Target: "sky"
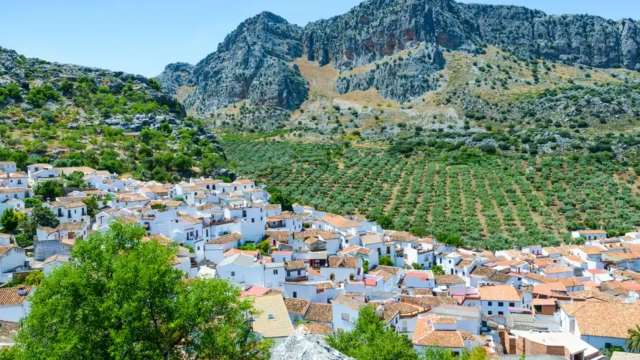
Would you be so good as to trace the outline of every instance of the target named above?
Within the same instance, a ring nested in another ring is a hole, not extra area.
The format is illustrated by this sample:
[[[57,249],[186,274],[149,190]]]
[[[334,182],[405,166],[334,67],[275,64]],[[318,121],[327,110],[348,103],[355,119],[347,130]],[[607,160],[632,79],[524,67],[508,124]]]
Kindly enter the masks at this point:
[[[32,0],[28,1],[0,1],[3,29],[0,33],[0,46],[14,50],[29,57],[35,57],[51,61],[97,67],[144,75],[149,77],[158,75],[167,64],[180,61],[194,64],[216,49],[218,44],[245,19],[267,10],[279,15],[291,22],[303,26],[309,22],[345,13],[362,0],[181,0],[120,0],[98,1],[76,0]],[[595,15],[617,20],[630,17],[640,20],[640,0],[461,0],[467,2],[519,5],[542,10],[549,14],[577,13]]]

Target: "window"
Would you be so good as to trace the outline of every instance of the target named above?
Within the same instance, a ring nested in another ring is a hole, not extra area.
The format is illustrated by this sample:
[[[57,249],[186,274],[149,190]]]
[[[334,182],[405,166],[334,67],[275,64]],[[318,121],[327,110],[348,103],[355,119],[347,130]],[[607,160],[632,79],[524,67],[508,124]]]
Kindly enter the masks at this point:
[[[504,306],[504,303],[502,302],[498,302],[498,306],[500,307]]]
[[[490,300],[488,303],[488,306],[492,306],[492,302]]]
[[[381,254],[381,250],[379,247],[377,250],[379,257]]]
[[[341,319],[345,321],[349,321],[349,315],[345,313],[342,313],[341,315]]]
[[[297,292],[293,292],[293,298],[297,298]]]
[[[387,252],[387,254],[391,254],[390,247],[391,246],[387,246],[386,248]]]
[[[253,223],[255,223],[255,218],[252,218],[251,221]]]
[[[301,275],[301,271],[299,269],[297,272],[298,277],[299,276]]]
[[[499,315],[503,315],[503,312],[501,311],[498,312]]]
[[[492,311],[488,311],[488,315],[492,315]]]
[[[515,307],[515,303],[511,302],[509,304],[510,307]]]
[[[273,274],[276,275],[278,274],[278,270],[276,268],[274,271],[273,269]]]
[[[200,246],[198,246],[197,248],[198,252],[200,250]]]
[[[344,330],[342,328],[338,328],[337,330],[339,334],[345,333],[344,332]]]
[[[232,277],[235,277],[235,272],[232,271],[231,274]]]

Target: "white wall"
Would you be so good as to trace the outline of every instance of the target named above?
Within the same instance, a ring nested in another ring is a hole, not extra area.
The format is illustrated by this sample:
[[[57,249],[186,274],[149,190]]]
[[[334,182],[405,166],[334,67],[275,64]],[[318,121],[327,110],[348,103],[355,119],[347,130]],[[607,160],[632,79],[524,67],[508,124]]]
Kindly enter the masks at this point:
[[[23,304],[17,305],[4,306],[0,307],[0,320],[4,321],[19,322],[23,318],[27,316],[29,312],[30,302],[26,300]]]
[[[333,313],[333,328],[336,332],[340,329],[346,332],[353,330],[352,322],[357,321],[358,317],[358,311],[346,307],[333,301],[332,311]],[[348,320],[342,320],[342,314],[348,315]]]
[[[264,273],[264,286],[273,289],[284,290],[284,285],[286,272],[284,266],[276,268],[265,268]],[[278,272],[276,273],[273,272]]]

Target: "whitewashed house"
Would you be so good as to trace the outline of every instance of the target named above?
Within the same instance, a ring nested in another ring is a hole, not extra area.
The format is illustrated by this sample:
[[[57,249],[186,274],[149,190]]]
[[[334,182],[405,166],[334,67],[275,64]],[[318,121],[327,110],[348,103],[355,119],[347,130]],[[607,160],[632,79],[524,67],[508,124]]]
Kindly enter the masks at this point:
[[[348,332],[353,330],[353,325],[357,320],[359,316],[359,310],[367,304],[353,299],[338,293],[336,297],[331,300],[332,308],[332,322],[334,331],[339,332]]]
[[[5,322],[18,323],[28,315],[30,311],[30,303],[29,298],[33,292],[33,287],[29,286],[19,285],[18,287],[0,288],[0,321]]]
[[[634,304],[588,301],[582,302],[564,303],[560,304],[560,320],[562,329],[576,336],[597,349],[607,348],[613,346],[619,346],[623,349],[626,349],[626,341],[629,337],[628,330],[636,328],[640,323],[640,304]]]
[[[252,256],[241,254],[235,254],[222,260],[216,267],[216,278],[223,279],[233,282],[247,285],[264,286],[264,265],[260,262],[256,262]]]

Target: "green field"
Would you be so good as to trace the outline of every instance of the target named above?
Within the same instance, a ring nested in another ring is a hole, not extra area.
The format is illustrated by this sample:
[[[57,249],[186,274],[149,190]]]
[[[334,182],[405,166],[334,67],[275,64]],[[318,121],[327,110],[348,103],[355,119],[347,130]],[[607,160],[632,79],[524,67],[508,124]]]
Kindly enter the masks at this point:
[[[409,231],[417,235],[434,235],[444,233],[462,238],[469,248],[493,250],[533,244],[553,245],[570,241],[569,230],[581,227],[604,228],[613,232],[634,229],[640,221],[640,199],[634,171],[611,162],[597,163],[591,158],[574,156],[569,158],[551,157],[538,160],[534,157],[497,155],[491,156],[473,150],[442,153],[438,155],[401,157],[382,148],[357,148],[334,144],[318,144],[266,141],[262,142],[225,142],[227,154],[242,175],[251,176],[263,184],[278,187],[294,201],[334,213],[352,215],[377,221],[391,229]]]

